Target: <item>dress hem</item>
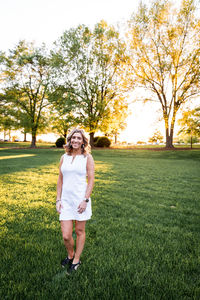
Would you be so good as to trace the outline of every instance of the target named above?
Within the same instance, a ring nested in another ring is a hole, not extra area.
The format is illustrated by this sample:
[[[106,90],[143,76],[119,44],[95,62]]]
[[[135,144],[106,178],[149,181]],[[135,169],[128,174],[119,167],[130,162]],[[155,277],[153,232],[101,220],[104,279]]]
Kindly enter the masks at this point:
[[[91,216],[90,218],[82,219],[81,220],[76,218],[64,218],[58,220],[60,221],[69,221],[67,220],[72,221],[86,221],[91,219]]]

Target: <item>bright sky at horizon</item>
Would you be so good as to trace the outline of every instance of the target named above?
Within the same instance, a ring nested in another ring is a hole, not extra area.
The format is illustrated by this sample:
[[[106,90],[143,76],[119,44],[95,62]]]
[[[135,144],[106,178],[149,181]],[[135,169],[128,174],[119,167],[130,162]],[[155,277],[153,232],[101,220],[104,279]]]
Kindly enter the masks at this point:
[[[137,10],[139,0],[76,0],[72,1],[66,0],[7,0],[1,2],[1,16],[0,20],[1,36],[1,43],[0,50],[6,51],[13,48],[20,40],[24,39],[29,42],[33,41],[40,46],[43,42],[50,48],[52,43],[60,37],[63,31],[81,24],[92,26],[104,18],[109,24],[115,24],[125,22],[129,19],[132,13]],[[128,118],[127,123],[127,129],[121,134],[120,139],[130,142],[135,142],[139,140],[147,141],[148,137],[156,130],[159,123],[157,123],[158,118],[157,109],[159,108],[150,104],[142,105],[142,103],[136,103],[130,106],[132,113]],[[164,124],[158,127],[164,135]]]

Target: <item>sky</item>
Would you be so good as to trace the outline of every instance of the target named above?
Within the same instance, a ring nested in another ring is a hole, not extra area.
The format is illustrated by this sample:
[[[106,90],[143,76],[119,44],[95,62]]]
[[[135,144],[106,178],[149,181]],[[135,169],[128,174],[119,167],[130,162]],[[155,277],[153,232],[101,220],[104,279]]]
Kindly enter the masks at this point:
[[[44,42],[49,44],[57,39],[62,33],[65,30],[80,24],[85,24],[91,26],[103,19],[109,23],[114,24],[127,20],[130,16],[137,8],[138,0],[8,0],[4,1],[1,1],[1,16],[0,20],[1,36],[1,50],[6,50],[13,47],[20,39],[25,39],[29,41],[35,40],[38,44]]]
[[[1,0],[0,34],[1,38],[0,45],[0,50],[6,51],[13,48],[20,40],[24,39],[29,42],[35,41],[36,45],[40,45],[44,42],[50,48],[52,43],[62,35],[63,31],[81,24],[92,26],[102,19],[113,25],[124,23],[130,18],[131,14],[137,10],[139,0],[5,0]],[[159,115],[157,106],[150,104],[135,103],[130,106],[130,115],[127,120],[127,128],[120,136],[120,141],[136,142],[139,140],[147,141],[153,134],[157,128],[164,134],[164,127],[162,123],[157,123]]]

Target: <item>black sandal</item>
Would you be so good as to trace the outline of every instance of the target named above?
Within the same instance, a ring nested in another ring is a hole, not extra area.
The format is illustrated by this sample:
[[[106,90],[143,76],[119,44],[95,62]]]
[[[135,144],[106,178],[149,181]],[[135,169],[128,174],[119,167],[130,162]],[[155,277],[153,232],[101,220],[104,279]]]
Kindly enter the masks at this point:
[[[71,259],[70,259],[67,257],[61,261],[61,266],[64,267],[67,265],[69,265],[71,267],[74,257]]]
[[[71,264],[69,271],[70,273],[77,270],[81,263],[81,261],[79,261],[79,262],[75,264]]]

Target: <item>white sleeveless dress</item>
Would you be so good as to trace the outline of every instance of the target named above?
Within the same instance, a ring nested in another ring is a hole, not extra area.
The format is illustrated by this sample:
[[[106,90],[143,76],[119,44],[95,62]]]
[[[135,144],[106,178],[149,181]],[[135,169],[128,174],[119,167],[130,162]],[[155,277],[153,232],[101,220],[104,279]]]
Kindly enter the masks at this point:
[[[84,221],[90,219],[92,214],[91,205],[91,198],[87,204],[86,210],[82,213],[78,213],[78,207],[80,203],[84,200],[87,186],[86,176],[87,174],[86,170],[87,160],[87,156],[81,155],[76,155],[74,159],[73,156],[64,153],[63,158],[63,162],[61,167],[61,171],[63,176],[63,181],[61,199],[62,206],[60,215],[58,220],[75,220]]]

